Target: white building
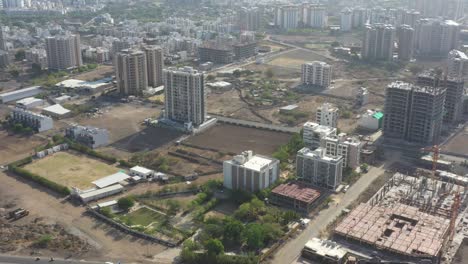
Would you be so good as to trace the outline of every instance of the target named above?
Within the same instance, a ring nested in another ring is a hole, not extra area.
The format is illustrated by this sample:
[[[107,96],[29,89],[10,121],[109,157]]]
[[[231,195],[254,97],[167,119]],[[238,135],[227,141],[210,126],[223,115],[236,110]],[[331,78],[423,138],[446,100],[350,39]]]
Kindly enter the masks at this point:
[[[352,9],[346,8],[342,10],[340,14],[340,27],[341,31],[348,32],[352,30],[353,22],[353,14],[351,10]]]
[[[317,109],[316,116],[316,123],[323,126],[327,126],[335,128],[337,128],[338,114],[339,109],[337,107],[333,107],[330,103],[325,103]]]
[[[468,57],[464,52],[457,50],[453,50],[449,52],[447,62],[447,73],[449,77],[466,79],[468,76]]]
[[[37,98],[31,97],[27,97],[29,98],[26,98],[16,101],[16,106],[19,107],[26,109],[34,108],[36,107],[44,104],[44,100]]]
[[[10,115],[10,118],[15,122],[20,123],[33,129],[39,132],[42,132],[53,128],[53,119],[50,117],[39,114],[20,108],[14,108]]]
[[[339,156],[335,157],[326,155],[326,150],[322,148],[318,148],[314,150],[310,150],[309,148],[304,148],[298,151],[296,159],[296,173],[297,177],[305,181],[314,185],[332,190],[334,190],[342,183],[342,177],[343,157]]]
[[[46,115],[48,115],[57,119],[59,119],[67,117],[71,115],[73,113],[68,109],[64,108],[62,105],[58,104],[53,104],[55,105],[52,105],[42,109],[42,113]]]
[[[325,6],[318,4],[306,4],[302,6],[302,21],[304,26],[315,28],[326,28],[328,23],[328,19],[327,12]]]
[[[302,65],[302,73],[301,82],[306,85],[311,85],[318,86],[326,88],[326,87],[330,86],[331,81],[332,77],[332,66],[324,62],[318,61],[314,61],[312,62],[306,63]]]
[[[4,93],[0,94],[0,101],[3,103],[7,103],[9,102],[18,100],[29,97],[33,97],[41,93],[42,91],[41,87],[39,86],[32,86],[34,87],[30,87],[22,89]]]
[[[153,178],[154,175],[154,171],[146,168],[144,167],[139,166],[135,166],[130,169],[130,174],[133,176],[137,176],[141,177],[145,179],[148,179]]]
[[[72,195],[78,198],[84,203],[86,203],[104,198],[124,191],[124,187],[123,186],[119,184],[114,184],[116,185],[112,185],[98,189],[93,189],[89,191],[83,192],[78,191],[76,188],[73,188]]]
[[[337,132],[337,129],[332,127],[327,126],[323,126],[313,122],[306,122],[303,126],[303,140],[306,147],[313,149],[317,148],[321,146],[321,142],[323,138],[331,136],[336,136]]]
[[[92,148],[97,148],[102,146],[106,146],[109,142],[109,135],[108,130],[104,129],[86,126],[76,125],[78,124],[74,124],[66,130],[66,136],[82,144]]]
[[[185,67],[183,68],[170,68],[164,70],[165,92],[165,118],[185,125],[188,130],[191,130],[192,126],[197,127],[205,122],[206,116],[206,111],[205,106],[206,96],[204,88],[204,74],[195,70],[190,67]]]
[[[253,192],[267,188],[277,180],[279,176],[279,160],[259,155],[253,155],[253,151],[244,151],[242,154],[235,156],[232,160],[224,161],[223,166],[224,184],[225,188],[237,190],[238,189]]]
[[[384,113],[371,110],[367,110],[361,117],[358,122],[358,126],[363,129],[371,131],[376,131],[382,128],[383,118],[383,114]]]
[[[336,157],[343,156],[343,169],[348,168],[356,169],[360,164],[360,158],[361,142],[354,138],[348,137],[343,132],[337,136],[333,136],[325,137],[322,141],[320,146],[326,150],[326,155]]]
[[[298,27],[299,26],[300,18],[300,10],[299,6],[291,5],[287,5],[289,6],[282,6],[276,7],[275,16],[275,25],[283,29],[293,29]]]

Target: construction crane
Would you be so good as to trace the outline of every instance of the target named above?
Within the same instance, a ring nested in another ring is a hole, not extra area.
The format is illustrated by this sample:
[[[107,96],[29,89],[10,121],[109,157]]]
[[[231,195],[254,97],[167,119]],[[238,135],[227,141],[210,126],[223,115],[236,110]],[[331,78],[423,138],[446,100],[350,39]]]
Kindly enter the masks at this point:
[[[436,178],[437,164],[439,159],[440,149],[441,148],[437,145],[433,145],[433,146],[425,148],[422,148],[422,151],[427,151],[432,152],[432,169],[431,176],[432,184],[434,184],[434,190],[435,192]]]

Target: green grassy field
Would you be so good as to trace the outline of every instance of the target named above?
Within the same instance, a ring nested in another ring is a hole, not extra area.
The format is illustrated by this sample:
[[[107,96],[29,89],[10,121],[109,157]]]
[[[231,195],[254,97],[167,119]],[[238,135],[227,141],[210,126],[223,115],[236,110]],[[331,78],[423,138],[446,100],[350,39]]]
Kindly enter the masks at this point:
[[[145,227],[149,225],[154,222],[159,222],[163,220],[164,216],[164,215],[151,210],[147,208],[144,207],[125,215],[120,217],[121,221],[130,225],[139,225]]]
[[[81,189],[93,187],[91,182],[119,171],[119,169],[95,159],[90,158],[83,155],[75,155],[69,152],[59,152],[27,165],[23,168],[31,172],[68,187],[77,187]]]

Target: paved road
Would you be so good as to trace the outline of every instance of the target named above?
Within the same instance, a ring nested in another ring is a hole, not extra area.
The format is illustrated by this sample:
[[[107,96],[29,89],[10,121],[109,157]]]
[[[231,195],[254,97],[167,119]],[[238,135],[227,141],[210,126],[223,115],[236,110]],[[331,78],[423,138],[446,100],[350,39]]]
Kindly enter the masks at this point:
[[[344,195],[340,197],[340,202],[337,206],[331,205],[327,210],[322,210],[318,216],[310,222],[307,228],[295,238],[289,241],[277,251],[271,263],[279,263],[286,264],[295,262],[300,256],[301,251],[307,241],[314,237],[318,237],[321,230],[322,230],[337,217],[338,217],[342,210],[349,206],[377,177],[384,173],[385,170],[383,165],[380,167],[372,167],[367,174],[362,175],[356,183],[352,185]]]
[[[106,262],[96,262],[81,260],[72,260],[56,259],[55,258],[53,262],[49,261],[49,257],[41,257],[41,260],[37,261],[36,262],[35,257],[10,256],[6,255],[0,255],[0,264],[46,264],[44,263],[51,264],[70,264],[74,263],[93,264],[103,264]]]

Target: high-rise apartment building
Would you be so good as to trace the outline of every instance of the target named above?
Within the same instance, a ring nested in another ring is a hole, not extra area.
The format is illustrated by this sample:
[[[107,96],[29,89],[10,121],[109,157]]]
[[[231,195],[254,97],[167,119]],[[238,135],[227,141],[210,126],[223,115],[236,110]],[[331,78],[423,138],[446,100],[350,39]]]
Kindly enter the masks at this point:
[[[341,31],[348,32],[352,30],[353,26],[353,14],[350,8],[346,8],[342,10],[340,14],[340,29]]]
[[[122,95],[142,95],[143,91],[148,88],[148,72],[147,61],[145,52],[138,50],[124,50],[114,56],[114,64],[117,86],[119,90]]]
[[[6,51],[7,49],[6,43],[6,39],[4,38],[6,38],[5,34],[3,30],[3,28],[0,24],[0,50],[2,50]]]
[[[65,70],[80,67],[83,65],[80,44],[80,35],[67,34],[69,35],[63,35],[51,37],[46,38],[46,47],[48,66],[49,70]]]
[[[401,14],[399,18],[400,18],[399,24],[402,25],[408,25],[414,29],[416,26],[420,18],[420,12],[413,10],[401,10]]]
[[[458,46],[460,30],[460,25],[454,21],[428,18],[430,19],[421,19],[417,25],[416,34],[416,49],[418,56],[429,57],[445,57],[452,50],[457,48]]]
[[[243,190],[251,192],[255,192],[267,188],[278,180],[279,176],[279,160],[260,155],[254,155],[252,151],[244,151],[242,154],[234,156],[232,160],[223,161],[224,186],[229,189],[238,190]]]
[[[301,82],[306,85],[311,85],[318,86],[326,88],[326,87],[330,86],[331,81],[332,77],[332,66],[324,62],[318,61],[314,61],[312,62],[306,63],[302,65],[302,71]]]
[[[386,60],[390,61],[393,57],[393,51],[395,39],[395,29],[392,25],[386,24],[375,24],[371,25],[368,25],[365,32],[362,50],[362,58],[369,60]]]
[[[280,28],[285,29],[293,29],[298,27],[301,17],[300,10],[299,6],[293,5],[287,5],[285,6],[280,6],[276,7],[275,14],[275,25]]]
[[[195,70],[190,67],[186,67],[182,68],[170,68],[163,71],[165,86],[165,118],[174,121],[184,124],[189,129],[193,126],[199,126],[205,122],[206,114],[205,105],[206,97],[204,89],[204,74]]]
[[[326,150],[322,148],[318,148],[314,150],[308,148],[304,148],[299,150],[296,157],[296,174],[299,179],[314,185],[332,190],[334,190],[342,183],[342,169],[343,157],[341,156],[334,157],[326,154]]]
[[[318,28],[323,28],[327,27],[328,21],[327,11],[325,7],[325,6],[318,4],[303,4],[302,7],[302,11],[301,9],[302,16],[301,20],[303,24],[303,26],[307,27]]]
[[[384,112],[384,136],[388,138],[393,138],[421,144],[434,144],[438,143],[442,126],[446,89],[432,86],[420,86],[398,81],[392,83],[386,88]]]
[[[414,29],[408,25],[402,25],[398,28],[397,32],[398,42],[398,59],[404,61],[408,61],[412,59],[413,58],[414,44]]]
[[[418,76],[417,84],[423,86],[432,86],[430,87],[445,89],[446,93],[444,105],[444,112],[443,121],[449,123],[453,123],[462,120],[463,115],[464,91],[464,81],[462,78],[444,77],[440,74],[433,70],[429,70],[422,73]]]
[[[326,155],[334,157],[343,157],[343,169],[349,168],[356,169],[360,164],[360,160],[361,142],[356,139],[351,137],[347,137],[345,133],[342,133],[338,135],[333,135],[323,138],[321,142],[321,147],[325,149]]]
[[[256,31],[260,29],[262,17],[262,12],[259,8],[255,7],[251,8],[242,7],[238,12],[238,22],[239,26],[242,31],[246,30],[249,31]]]
[[[144,46],[143,50],[146,56],[148,76],[148,86],[153,87],[158,87],[163,85],[163,74],[164,60],[163,51],[161,47],[157,46]]]
[[[369,17],[369,13],[367,9],[357,7],[359,8],[354,8],[352,11],[352,28],[363,28],[367,23]]]
[[[408,3],[410,3],[410,7],[420,12],[423,17],[445,17],[456,20],[463,17],[464,7],[464,0],[413,0]]]
[[[467,80],[468,76],[468,57],[464,52],[457,50],[453,50],[449,52],[447,60],[447,73],[448,77],[453,78],[460,78],[466,80]]]
[[[337,129],[333,127],[325,126],[312,122],[306,122],[303,126],[303,141],[306,147],[312,149],[313,149],[317,148],[321,146],[322,139],[332,136],[336,136],[337,132]]]
[[[337,128],[338,114],[339,109],[337,107],[333,107],[332,105],[328,103],[324,103],[319,107],[317,108],[316,117],[316,123],[323,126],[327,126],[335,128]]]
[[[0,69],[5,68],[6,68],[10,65],[10,61],[8,52],[3,50],[0,50]]]

